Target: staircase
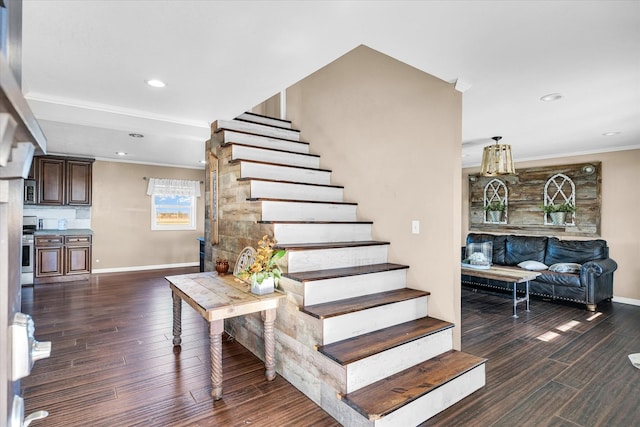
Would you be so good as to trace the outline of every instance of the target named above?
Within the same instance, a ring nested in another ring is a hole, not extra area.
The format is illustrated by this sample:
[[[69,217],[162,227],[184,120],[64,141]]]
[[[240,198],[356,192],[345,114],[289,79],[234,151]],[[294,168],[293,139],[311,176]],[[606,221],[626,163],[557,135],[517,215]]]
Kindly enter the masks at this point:
[[[320,168],[320,157],[309,153],[309,144],[300,141],[299,132],[287,121],[246,113],[233,120],[215,122],[209,146],[218,157],[218,215],[219,239],[215,256],[233,260],[244,246],[253,246],[263,234],[273,235],[281,248],[287,249],[286,272],[280,286],[287,294],[287,301],[279,308],[276,323],[277,371],[342,424],[348,426],[410,426],[419,424],[485,385],[484,359],[451,349],[453,324],[427,316],[427,292],[406,287],[408,266],[387,262],[389,242],[371,240],[372,222],[357,219],[356,203],[343,201],[343,187],[331,184],[331,171]],[[225,328],[256,355],[262,358],[260,318],[239,318],[226,324]]]

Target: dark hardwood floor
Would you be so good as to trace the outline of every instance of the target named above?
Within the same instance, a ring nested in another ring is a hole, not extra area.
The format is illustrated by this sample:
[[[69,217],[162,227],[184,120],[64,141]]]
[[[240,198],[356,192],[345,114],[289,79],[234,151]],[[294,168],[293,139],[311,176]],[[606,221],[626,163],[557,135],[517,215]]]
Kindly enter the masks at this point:
[[[174,353],[172,345],[172,319],[170,290],[163,276],[192,272],[195,268],[157,271],[94,275],[91,281],[23,287],[23,311],[35,317],[37,340],[53,342],[52,357],[36,362],[32,375],[22,380],[27,414],[45,408],[51,415],[31,426],[337,426],[336,422],[280,376],[272,382],[265,382],[262,362],[233,340],[223,344],[224,398],[214,403],[210,396],[208,340],[206,322],[189,307],[183,309],[183,341],[181,351]],[[522,311],[519,319],[511,319],[511,303],[506,297],[462,289],[463,351],[487,358],[487,385],[461,402],[426,422],[423,426],[640,426],[640,371],[632,366],[626,355],[640,351],[640,307],[613,303],[603,304],[597,317],[579,307],[533,300],[530,314]]]
[[[173,270],[95,275],[90,282],[43,285],[23,289],[23,311],[32,314],[36,325],[36,339],[43,341],[52,340],[52,357],[37,362],[31,375],[22,381],[27,414],[39,409],[49,410],[50,416],[31,426],[268,426],[306,425],[335,426],[336,421],[279,376],[271,383],[265,380],[263,363],[235,341],[225,341],[223,345],[224,389],[223,399],[214,403],[210,395],[208,324],[194,310],[185,305],[182,311],[182,344],[180,353],[173,352],[171,293],[164,276],[193,272],[198,269]]]
[[[627,354],[640,352],[640,307],[616,303],[602,303],[595,314],[587,311],[581,306],[556,303],[533,299],[529,313],[519,308],[519,319],[510,318],[512,303],[509,295],[462,289],[462,350],[488,359],[486,366],[486,386],[452,407],[425,422],[422,426],[487,426],[620,427],[640,426],[640,371],[632,366]]]

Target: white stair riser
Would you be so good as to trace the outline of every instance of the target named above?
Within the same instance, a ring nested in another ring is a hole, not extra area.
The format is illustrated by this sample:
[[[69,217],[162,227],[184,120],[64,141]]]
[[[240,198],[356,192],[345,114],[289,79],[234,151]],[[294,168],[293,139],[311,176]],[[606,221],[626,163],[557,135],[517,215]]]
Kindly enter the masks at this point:
[[[295,168],[291,167],[265,164],[246,162],[241,162],[241,177],[248,177],[292,181],[304,183],[319,184],[330,184],[330,172],[317,170]]]
[[[481,364],[475,368],[450,381],[426,394],[418,399],[375,421],[374,427],[382,427],[413,426],[418,425],[451,406],[485,385],[485,364]]]
[[[339,202],[343,201],[343,189],[338,187],[328,187],[313,185],[296,184],[292,183],[269,182],[252,180],[250,186],[250,194],[252,198],[271,198],[282,199],[322,201]]]
[[[293,127],[290,121],[257,115],[242,113],[237,119],[245,120],[250,122],[263,124],[273,126],[290,129]]]
[[[262,201],[262,220],[269,221],[356,221],[356,205],[327,204],[317,203],[303,203],[280,201]]]
[[[240,177],[292,182],[271,182],[251,180],[250,185],[250,198],[281,199],[286,201],[261,201],[263,221],[273,221],[274,236],[280,244],[359,242],[371,240],[371,224],[323,224],[319,222],[356,221],[356,206],[292,202],[303,200],[311,202],[343,202],[343,188],[330,187],[331,172],[314,170],[320,166],[320,157],[299,155],[309,153],[309,145],[297,142],[300,134],[288,122],[243,113],[237,121],[218,121],[218,127],[226,129],[217,135],[216,141],[248,145],[233,145],[230,157],[234,160],[249,160],[274,164],[240,162]],[[315,402],[351,426],[394,426],[417,425],[485,385],[485,366],[481,365],[378,420],[368,420],[336,398],[335,381],[349,393],[452,349],[452,329],[450,328],[357,361],[343,368],[325,358],[320,362],[311,358],[292,364],[300,371],[292,374],[291,382],[311,397],[310,390],[322,389],[322,398],[313,393]],[[427,316],[427,296],[394,303],[320,320],[314,318],[313,342],[325,345]],[[299,304],[312,305],[402,288],[406,288],[406,269],[306,282],[303,287],[298,281],[283,279]],[[388,244],[347,248],[292,250],[286,253],[289,273],[386,263],[388,255]],[[314,382],[300,373],[309,370],[308,362],[319,375],[312,375]],[[320,223],[298,224],[281,224],[277,221],[307,221]],[[331,375],[321,368],[331,364]],[[325,375],[334,385],[326,384]],[[303,347],[310,349],[308,341]]]
[[[283,244],[316,243],[347,242],[364,241],[371,240],[371,223],[324,224],[320,223],[316,224],[310,223],[308,224],[273,224],[274,236],[278,243]]]
[[[233,142],[250,145],[258,147],[270,148],[306,154],[309,154],[309,145],[307,144],[277,139],[259,135],[248,134],[229,130],[223,130],[223,143],[228,143]]]
[[[347,394],[386,377],[402,371],[452,349],[452,327],[445,330],[426,336],[408,343],[360,360],[347,366]]]
[[[329,318],[323,320],[323,340],[322,345],[325,345],[371,332],[416,319],[427,316],[427,296],[416,298],[398,302]]]
[[[314,168],[319,168],[320,162],[319,157],[305,155],[297,153],[290,153],[281,151],[277,151],[256,147],[252,147],[237,145],[232,145],[232,159],[234,160],[238,159],[253,160],[287,165]]]
[[[376,293],[406,288],[406,269],[388,271],[351,276],[320,280],[309,281],[304,283],[304,305],[311,305],[334,301]]]
[[[388,251],[389,245],[376,245],[372,246],[364,246],[324,249],[303,250],[287,251],[287,259],[288,271],[292,273],[298,272],[350,267],[386,263],[388,259]]]
[[[274,127],[234,120],[229,121],[225,120],[217,120],[218,128],[221,128],[251,133],[278,138],[282,138],[294,141],[299,141],[299,132],[295,130],[274,128]]]

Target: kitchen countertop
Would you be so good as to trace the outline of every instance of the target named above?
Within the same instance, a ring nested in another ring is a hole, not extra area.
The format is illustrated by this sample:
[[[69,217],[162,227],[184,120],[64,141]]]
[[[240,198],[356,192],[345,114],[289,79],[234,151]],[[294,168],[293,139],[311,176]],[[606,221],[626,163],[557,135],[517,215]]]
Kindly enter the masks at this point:
[[[90,229],[69,229],[65,230],[51,229],[41,229],[39,230],[35,230],[34,234],[35,236],[46,235],[92,235],[93,231]]]

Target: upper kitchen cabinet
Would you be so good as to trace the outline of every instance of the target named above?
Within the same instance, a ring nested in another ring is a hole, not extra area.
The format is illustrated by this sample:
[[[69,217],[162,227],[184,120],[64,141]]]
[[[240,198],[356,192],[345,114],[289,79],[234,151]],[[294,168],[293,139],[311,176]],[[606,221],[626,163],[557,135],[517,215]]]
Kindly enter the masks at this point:
[[[93,161],[69,159],[66,164],[66,196],[68,205],[92,205],[92,165]]]
[[[35,157],[35,176],[37,181],[38,195],[37,203],[41,205],[62,206],[66,205],[75,206],[91,206],[92,180],[92,169],[93,159],[84,159],[49,156]]]
[[[65,175],[65,159],[46,157],[36,157],[34,162],[36,171],[35,174],[37,182],[38,196],[37,203],[45,205],[64,205]]]

